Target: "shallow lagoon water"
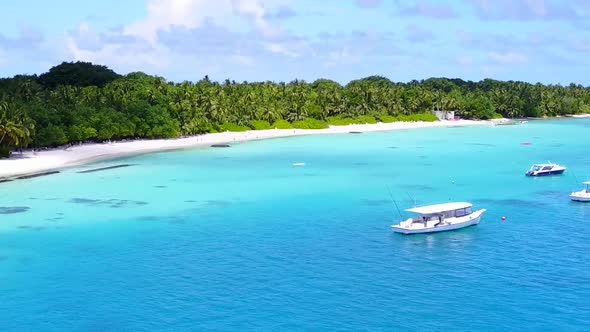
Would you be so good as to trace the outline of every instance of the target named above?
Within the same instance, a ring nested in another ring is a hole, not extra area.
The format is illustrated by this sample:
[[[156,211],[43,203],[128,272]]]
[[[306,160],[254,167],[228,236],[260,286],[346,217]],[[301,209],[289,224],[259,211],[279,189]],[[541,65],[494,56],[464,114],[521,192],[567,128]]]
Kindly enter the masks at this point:
[[[402,131],[298,137],[239,143],[224,149],[195,149],[144,155],[68,169],[59,174],[0,184],[0,328],[9,331],[58,330],[112,331],[195,330],[388,330],[585,330],[590,324],[590,204],[571,202],[566,195],[590,178],[589,119],[534,121],[518,126],[417,129]],[[478,226],[447,233],[405,236],[392,233],[389,226],[400,218],[389,192],[401,210],[415,205],[464,199],[488,210]],[[550,160],[568,166],[565,175],[541,178],[525,178],[524,173],[532,163]],[[79,171],[120,164],[132,166],[89,173]],[[295,162],[305,162],[305,167],[291,167]]]

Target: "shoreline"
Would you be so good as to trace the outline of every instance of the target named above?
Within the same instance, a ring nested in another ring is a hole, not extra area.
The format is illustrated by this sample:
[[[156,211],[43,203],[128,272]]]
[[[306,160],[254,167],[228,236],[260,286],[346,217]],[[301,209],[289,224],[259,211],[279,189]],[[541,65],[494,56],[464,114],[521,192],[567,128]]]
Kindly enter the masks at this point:
[[[446,121],[430,122],[402,122],[367,124],[355,124],[343,126],[331,126],[325,129],[279,129],[255,130],[240,132],[233,132],[211,133],[180,138],[166,139],[120,141],[109,143],[96,143],[76,145],[66,148],[52,149],[34,152],[29,150],[14,154],[8,159],[0,159],[0,180],[7,180],[15,177],[33,175],[39,173],[73,167],[100,161],[150,153],[177,150],[190,148],[209,147],[215,144],[229,144],[240,142],[286,137],[327,134],[347,134],[353,132],[361,133],[365,132],[388,131],[411,129],[455,127],[461,127],[490,124],[494,121],[472,120],[466,120]]]

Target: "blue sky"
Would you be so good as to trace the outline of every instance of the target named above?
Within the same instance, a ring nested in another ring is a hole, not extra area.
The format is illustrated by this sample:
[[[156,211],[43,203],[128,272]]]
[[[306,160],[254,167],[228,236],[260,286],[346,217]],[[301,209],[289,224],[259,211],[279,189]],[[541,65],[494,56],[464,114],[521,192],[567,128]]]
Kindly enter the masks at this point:
[[[263,80],[290,81],[297,78],[312,81],[318,78],[330,78],[342,83],[371,75],[381,75],[400,82],[433,77],[445,77],[478,80],[488,78],[559,84],[579,83],[590,86],[590,0],[322,0],[88,0],[85,4],[78,0],[21,0],[4,3],[0,23],[0,76],[41,73],[62,61],[82,60],[105,65],[123,74],[138,70],[161,76],[173,81],[197,80],[207,75],[213,80],[259,81]]]

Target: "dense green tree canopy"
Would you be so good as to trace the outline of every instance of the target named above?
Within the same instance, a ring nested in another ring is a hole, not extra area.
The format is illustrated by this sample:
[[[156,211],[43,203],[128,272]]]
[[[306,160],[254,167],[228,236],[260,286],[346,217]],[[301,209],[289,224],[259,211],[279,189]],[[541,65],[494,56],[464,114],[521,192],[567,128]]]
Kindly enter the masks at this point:
[[[91,63],[77,61],[79,62],[64,62],[61,64],[52,68],[46,73],[39,76],[38,81],[42,86],[51,89],[61,85],[66,85],[79,87],[94,86],[102,87],[116,79],[121,77],[120,75],[104,66],[95,65]]]
[[[354,80],[343,86],[329,79],[319,79],[310,83],[300,80],[289,82],[213,82],[206,77],[196,82],[176,83],[140,72],[119,75],[106,67],[83,62],[69,63],[64,62],[39,76],[18,75],[12,78],[0,79],[0,155],[6,155],[7,151],[22,147],[45,147],[85,141],[98,141],[137,137],[148,138],[161,138],[220,131],[275,128],[320,128],[332,124],[387,122],[403,120],[433,120],[431,110],[455,110],[456,114],[464,118],[485,119],[496,117],[541,117],[590,112],[590,89],[579,85],[548,85],[486,79],[479,82],[466,81],[459,79],[433,78],[405,83],[396,83],[384,77],[375,76]]]

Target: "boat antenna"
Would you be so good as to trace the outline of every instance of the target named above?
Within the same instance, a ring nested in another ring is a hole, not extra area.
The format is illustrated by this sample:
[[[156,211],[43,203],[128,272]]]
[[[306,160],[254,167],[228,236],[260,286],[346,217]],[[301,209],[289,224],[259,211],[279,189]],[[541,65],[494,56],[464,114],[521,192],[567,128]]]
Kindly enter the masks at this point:
[[[387,189],[388,189],[389,195],[396,208],[397,211],[400,217],[400,219],[403,219],[403,217],[395,200],[394,199],[390,189],[388,185],[386,185]]]
[[[409,197],[412,202],[413,202],[415,208],[417,206],[416,204],[416,200],[409,194],[410,193],[406,191],[407,196]]]
[[[577,183],[579,183],[579,181],[574,172],[570,170],[571,174],[573,175],[576,182]]]

